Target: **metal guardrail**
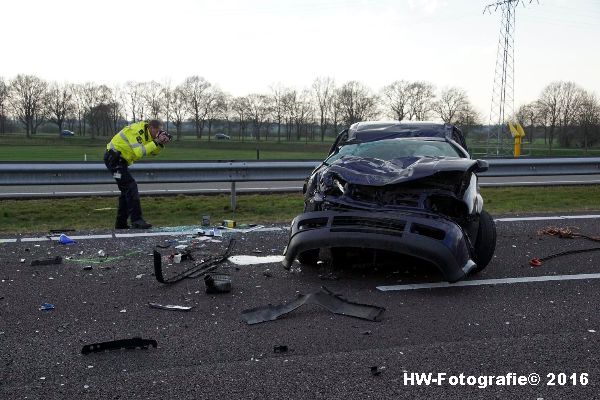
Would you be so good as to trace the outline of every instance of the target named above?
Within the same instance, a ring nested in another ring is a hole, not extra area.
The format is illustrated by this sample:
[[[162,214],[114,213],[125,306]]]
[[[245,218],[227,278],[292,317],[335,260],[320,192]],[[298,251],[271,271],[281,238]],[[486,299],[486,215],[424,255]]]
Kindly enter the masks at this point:
[[[271,162],[255,161],[239,162],[190,162],[138,163],[130,167],[139,183],[218,182],[286,181],[294,181],[303,180],[321,162],[317,161],[275,161]],[[114,181],[102,163],[0,163],[0,185],[43,185],[100,184],[113,183]],[[488,160],[489,170],[479,175],[488,177],[535,176],[588,175],[600,173],[600,158],[587,158],[493,159]]]
[[[232,208],[236,206],[236,182],[283,181],[299,181],[304,179],[321,161],[239,161],[237,162],[186,162],[138,163],[131,167],[135,178],[140,183],[231,182]],[[46,185],[106,184],[115,182],[102,163],[0,163],[0,185],[26,185],[30,186]],[[550,158],[488,159],[489,170],[478,175],[486,177],[549,176],[572,175],[585,175],[600,174],[600,158]]]

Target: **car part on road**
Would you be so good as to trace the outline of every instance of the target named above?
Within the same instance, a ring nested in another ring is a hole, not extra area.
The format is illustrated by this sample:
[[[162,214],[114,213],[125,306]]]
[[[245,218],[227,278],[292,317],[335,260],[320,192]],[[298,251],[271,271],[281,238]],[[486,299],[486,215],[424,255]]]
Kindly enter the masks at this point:
[[[227,293],[231,292],[231,276],[228,274],[208,274],[204,276],[204,280],[206,287],[206,293],[210,294]]]
[[[61,244],[66,245],[75,244],[76,242],[72,239],[67,236],[68,235],[62,234],[59,237],[58,242]]]
[[[53,265],[57,265],[62,263],[62,257],[60,256],[56,256],[56,257],[48,259],[44,259],[32,260],[30,266],[36,266]]]
[[[349,316],[372,321],[380,321],[380,318],[385,309],[381,307],[351,302],[332,292],[323,286],[318,292],[311,293],[304,295],[301,294],[295,299],[286,304],[262,306],[242,311],[242,319],[249,324],[255,324],[275,320],[305,304],[313,304],[324,308],[335,314]]]
[[[148,304],[150,308],[160,309],[164,310],[181,311],[189,311],[193,308],[190,306],[170,305],[162,305],[158,303],[149,302]]]
[[[279,346],[274,346],[274,353],[285,353],[289,350],[287,345],[277,345]]]
[[[113,350],[130,349],[147,349],[150,345],[155,348],[157,348],[157,341],[152,339],[143,339],[139,337],[135,337],[133,338],[116,340],[112,341],[96,343],[83,346],[81,353],[85,355],[92,353],[102,352],[107,351]]]
[[[600,247],[595,247],[593,248],[582,249],[574,250],[570,250],[553,254],[542,258],[534,258],[529,261],[529,265],[536,267],[541,266],[544,262],[554,258],[556,258],[568,255],[583,253],[591,252],[600,251]]]
[[[55,309],[55,306],[53,304],[49,303],[44,303],[40,306],[39,310],[42,311],[49,311]]]
[[[203,261],[197,263],[193,266],[171,277],[167,278],[163,277],[162,264],[162,254],[155,248],[153,252],[155,277],[158,282],[165,284],[173,284],[187,278],[196,278],[202,276],[218,267],[218,265],[227,260],[233,250],[235,243],[235,239],[231,238],[226,249],[223,253],[217,256],[210,257]]]

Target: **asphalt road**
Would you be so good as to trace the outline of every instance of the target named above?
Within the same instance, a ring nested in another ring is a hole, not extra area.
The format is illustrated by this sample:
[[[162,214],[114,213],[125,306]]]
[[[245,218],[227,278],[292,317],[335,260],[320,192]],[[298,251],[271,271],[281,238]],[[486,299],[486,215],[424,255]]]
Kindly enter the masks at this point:
[[[27,198],[59,196],[65,197],[78,196],[96,196],[115,195],[119,193],[116,185],[110,184],[103,185],[51,185],[29,186],[0,186],[0,198]],[[536,176],[514,177],[480,177],[480,186],[523,186],[558,185],[600,184],[600,177],[596,175],[567,175],[563,176]],[[176,183],[154,184],[139,184],[139,189],[141,193],[149,195],[174,194],[195,194],[229,193],[231,189],[231,183],[216,182],[214,183]],[[304,181],[279,182],[271,181],[263,182],[236,182],[236,188],[237,192],[269,192],[301,190]]]
[[[597,399],[600,385],[600,315],[598,305],[600,279],[555,281],[385,292],[377,291],[376,286],[438,281],[438,272],[408,264],[336,270],[337,280],[322,280],[317,270],[307,267],[291,274],[278,264],[238,266],[226,261],[219,269],[233,274],[233,290],[230,294],[206,295],[202,279],[189,279],[172,286],[161,285],[152,277],[152,247],[173,237],[143,237],[78,240],[76,245],[62,246],[53,241],[0,243],[0,399],[107,399],[239,398],[348,399],[462,399],[491,398],[514,399]],[[600,251],[555,258],[534,269],[527,260],[565,250],[594,247],[594,243],[581,239],[562,239],[537,235],[537,230],[548,225],[577,227],[591,235],[600,235],[599,219],[497,222],[498,238],[496,255],[490,265],[473,279],[591,274],[600,272]],[[249,326],[240,317],[243,309],[288,301],[300,293],[314,292],[323,285],[353,301],[386,307],[382,322],[372,322],[334,314],[315,306],[303,306],[280,320]],[[262,256],[281,254],[289,231],[282,229],[273,232],[227,233],[222,243],[206,243],[197,249],[199,256],[220,252],[231,236],[238,238],[234,254]],[[467,376],[540,375],[540,384],[480,387],[452,385],[447,380],[462,373]],[[82,356],[80,352],[84,344],[137,336],[158,340],[157,349],[116,351]],[[411,373],[447,373],[441,385],[410,384]],[[114,257],[138,249],[141,253],[97,265],[83,258],[96,257],[99,249]],[[146,303],[153,302],[194,306],[190,313],[150,309]],[[31,267],[30,260],[58,255],[73,258],[60,265]],[[38,308],[46,302],[56,305],[54,310],[41,312]],[[371,374],[371,366],[386,367],[378,377]],[[288,345],[288,353],[273,353],[277,345]]]

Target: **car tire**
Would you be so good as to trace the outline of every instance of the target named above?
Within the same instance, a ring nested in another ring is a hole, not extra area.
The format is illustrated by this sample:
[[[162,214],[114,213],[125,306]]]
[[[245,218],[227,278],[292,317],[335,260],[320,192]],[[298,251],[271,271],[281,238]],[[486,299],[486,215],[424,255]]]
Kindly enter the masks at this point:
[[[311,249],[313,250],[308,250],[303,252],[299,254],[297,258],[299,262],[303,265],[308,266],[317,266],[318,260],[319,262],[319,249]]]
[[[473,255],[476,266],[473,271],[475,273],[480,271],[487,267],[493,256],[495,250],[497,234],[494,221],[491,215],[482,209],[479,220],[479,226],[474,246],[474,253]]]

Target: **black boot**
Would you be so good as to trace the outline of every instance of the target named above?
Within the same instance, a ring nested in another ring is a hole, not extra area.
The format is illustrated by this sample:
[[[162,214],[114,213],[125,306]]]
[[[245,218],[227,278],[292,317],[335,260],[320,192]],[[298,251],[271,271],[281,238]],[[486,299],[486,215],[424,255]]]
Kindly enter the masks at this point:
[[[152,227],[152,224],[147,223],[147,222],[142,219],[135,221],[132,222],[131,228],[134,229],[148,229]]]

